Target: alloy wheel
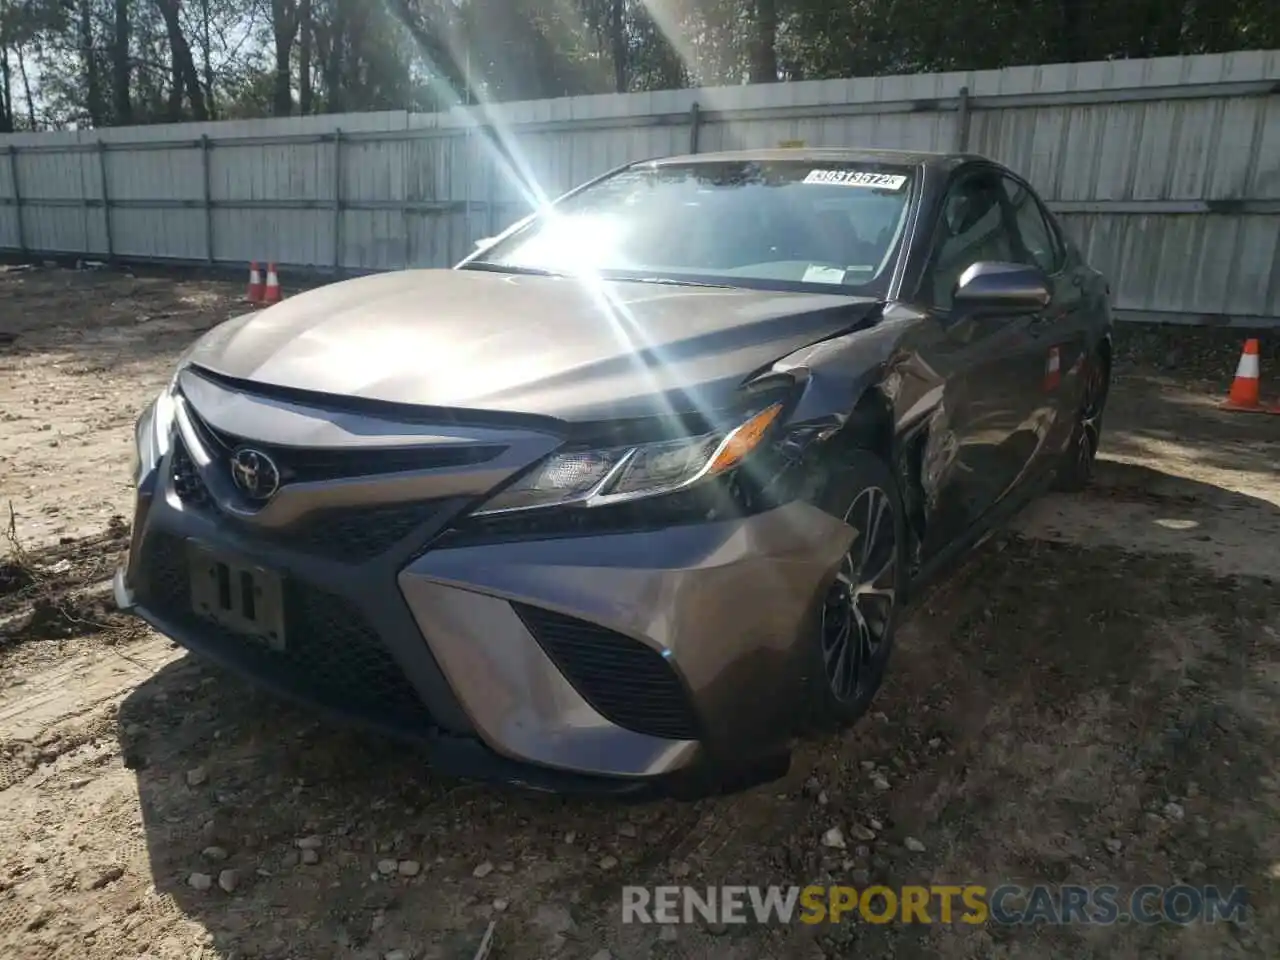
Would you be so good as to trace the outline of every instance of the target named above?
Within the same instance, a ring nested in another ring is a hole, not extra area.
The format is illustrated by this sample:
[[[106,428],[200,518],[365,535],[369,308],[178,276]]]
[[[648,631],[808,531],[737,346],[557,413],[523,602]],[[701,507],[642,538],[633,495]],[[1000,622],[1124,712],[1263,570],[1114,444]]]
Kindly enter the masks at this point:
[[[825,600],[822,616],[822,650],[827,681],[834,697],[841,702],[852,702],[874,685],[879,656],[885,647],[896,597],[897,555],[896,524],[892,502],[886,492],[878,487],[869,487],[857,495],[845,516],[845,521],[859,532],[843,560]]]
[[[1076,440],[1076,453],[1077,468],[1082,476],[1087,476],[1100,443],[1101,421],[1106,395],[1105,365],[1097,358],[1088,364]]]

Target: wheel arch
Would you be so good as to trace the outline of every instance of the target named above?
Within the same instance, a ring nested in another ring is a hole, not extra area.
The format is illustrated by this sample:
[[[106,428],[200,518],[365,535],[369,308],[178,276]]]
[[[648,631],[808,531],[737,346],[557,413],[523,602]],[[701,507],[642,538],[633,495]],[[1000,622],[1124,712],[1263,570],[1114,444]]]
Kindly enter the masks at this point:
[[[896,453],[896,443],[892,405],[879,388],[875,385],[863,389],[848,418],[834,439],[845,449],[853,447],[871,450],[884,458],[886,463],[893,464]]]
[[[924,452],[928,437],[928,423],[902,436],[898,432],[892,402],[878,382],[863,387],[844,425],[827,443],[826,458],[837,463],[855,449],[868,450],[881,457],[895,475],[904,509],[913,569],[917,566],[923,542],[927,515],[923,472]]]

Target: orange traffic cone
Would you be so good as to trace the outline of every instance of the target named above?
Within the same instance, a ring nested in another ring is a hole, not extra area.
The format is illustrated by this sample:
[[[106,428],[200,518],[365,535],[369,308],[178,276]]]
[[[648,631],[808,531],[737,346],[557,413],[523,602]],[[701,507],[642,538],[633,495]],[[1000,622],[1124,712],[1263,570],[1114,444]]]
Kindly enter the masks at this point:
[[[265,290],[262,302],[268,304],[273,304],[279,302],[282,298],[277,271],[276,265],[273,263],[268,265],[267,277]]]
[[[246,300],[254,304],[262,302],[264,294],[263,284],[257,261],[252,261],[250,269],[250,277],[246,295]]]
[[[1260,378],[1259,339],[1251,338],[1246,340],[1233,382],[1231,386],[1227,400],[1220,405],[1220,409],[1244,412],[1280,412],[1280,408],[1270,409],[1263,407],[1260,401]]]

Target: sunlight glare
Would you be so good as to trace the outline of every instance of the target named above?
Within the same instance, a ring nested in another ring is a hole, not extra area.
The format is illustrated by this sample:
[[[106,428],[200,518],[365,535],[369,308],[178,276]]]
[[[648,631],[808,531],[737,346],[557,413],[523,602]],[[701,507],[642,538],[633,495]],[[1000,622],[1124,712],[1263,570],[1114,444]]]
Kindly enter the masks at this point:
[[[614,216],[579,215],[572,217],[551,216],[547,217],[547,224],[532,239],[520,246],[509,259],[514,263],[527,262],[574,274],[594,271],[607,266],[619,266],[616,255],[623,228]]]

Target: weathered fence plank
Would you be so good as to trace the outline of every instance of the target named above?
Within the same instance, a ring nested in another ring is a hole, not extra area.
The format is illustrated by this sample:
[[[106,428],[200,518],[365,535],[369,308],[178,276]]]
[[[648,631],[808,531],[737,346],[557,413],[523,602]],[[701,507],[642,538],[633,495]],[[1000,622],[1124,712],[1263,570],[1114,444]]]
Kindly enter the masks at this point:
[[[1120,316],[1156,322],[1280,326],[1280,50],[1242,53],[570,98],[465,108],[429,115],[393,112],[0,136],[0,251],[199,263],[243,263],[253,259],[334,272],[451,265],[479,238],[505,227],[540,202],[622,163],[659,155],[793,144],[967,151],[998,158],[1032,179],[1097,265],[1111,274]]]

